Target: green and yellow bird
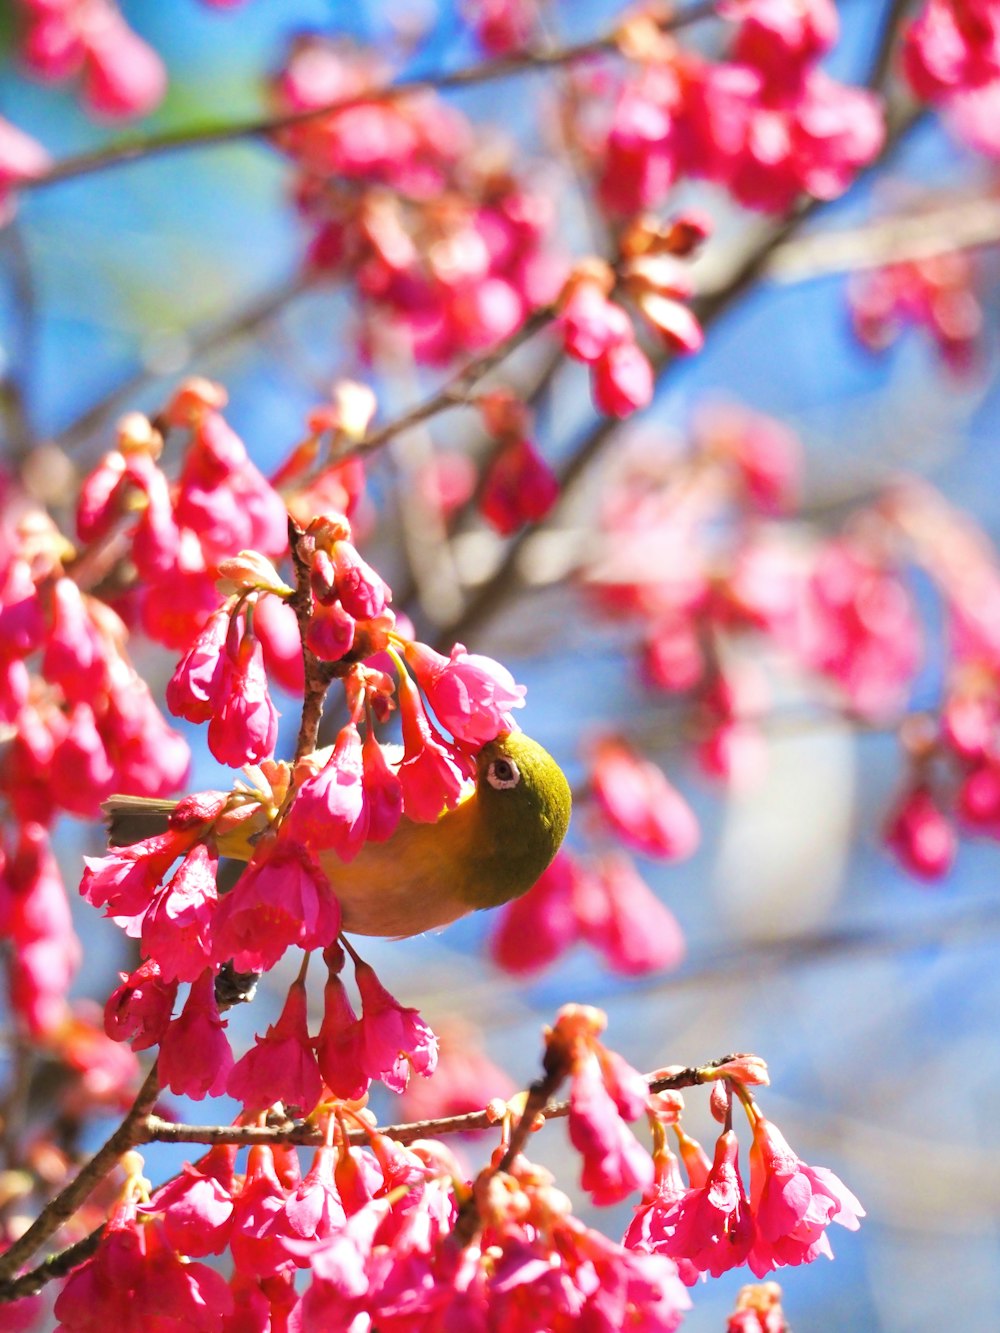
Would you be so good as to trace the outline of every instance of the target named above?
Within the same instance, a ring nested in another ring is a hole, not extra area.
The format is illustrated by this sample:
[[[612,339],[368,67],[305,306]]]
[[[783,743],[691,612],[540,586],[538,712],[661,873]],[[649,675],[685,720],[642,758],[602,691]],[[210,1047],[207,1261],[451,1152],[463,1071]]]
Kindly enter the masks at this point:
[[[411,936],[443,926],[471,912],[501,905],[530,889],[553,859],[568,829],[572,793],[563,772],[544,748],[521,732],[504,733],[483,747],[478,756],[475,783],[454,808],[443,813],[435,823],[416,823],[404,817],[392,837],[383,843],[366,843],[352,862],[346,864],[331,849],[312,849],[340,901],[344,932],[394,938]],[[109,842],[125,846],[163,830],[174,803],[114,796],[104,805],[109,817]],[[237,837],[230,846],[225,836],[218,841],[220,854],[247,861],[250,854],[245,838]]]

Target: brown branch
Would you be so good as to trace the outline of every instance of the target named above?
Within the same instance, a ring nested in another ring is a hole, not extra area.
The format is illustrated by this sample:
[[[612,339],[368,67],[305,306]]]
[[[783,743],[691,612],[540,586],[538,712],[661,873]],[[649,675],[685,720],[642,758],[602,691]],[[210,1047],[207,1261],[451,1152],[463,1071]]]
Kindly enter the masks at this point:
[[[106,1224],[102,1223],[98,1228],[72,1245],[50,1256],[33,1269],[17,1278],[0,1284],[0,1303],[12,1301],[35,1294],[49,1282],[66,1276],[95,1253],[104,1234]]]
[[[353,443],[348,443],[333,453],[331,461],[339,462],[351,457],[370,453],[405,431],[452,407],[469,405],[471,392],[482,379],[555,318],[556,312],[554,305],[547,305],[532,312],[514,332],[483,354],[469,362],[437,390],[399,416]]]
[[[882,89],[886,84],[890,75],[896,51],[897,40],[904,20],[909,12],[914,9],[914,0],[887,0],[886,8],[875,48],[867,84],[874,89]]]
[[[315,1125],[302,1121],[273,1126],[202,1126],[165,1121],[154,1115],[147,1115],[138,1142],[190,1143],[211,1146],[222,1144],[245,1146],[272,1144],[288,1144],[296,1146],[319,1146],[326,1142],[325,1132]],[[491,1112],[484,1110],[459,1115],[395,1124],[378,1128],[377,1133],[404,1144],[430,1137],[495,1129],[498,1123]],[[686,1067],[667,1076],[645,1075],[651,1093],[694,1086],[706,1081],[706,1072],[734,1058],[728,1055],[696,1067]],[[569,1100],[550,1101],[548,1094],[543,1098],[535,1098],[530,1117],[527,1107],[519,1123],[524,1125],[524,1132],[518,1137],[515,1152],[520,1150],[538,1116],[546,1120],[564,1118],[569,1112]],[[371,1138],[366,1130],[350,1131],[348,1138],[351,1145],[364,1145]]]
[[[21,191],[35,191],[65,181],[167,153],[216,146],[267,137],[333,113],[376,102],[393,102],[421,92],[453,90],[560,66],[619,51],[619,32],[617,28],[587,41],[548,50],[533,50],[482,62],[457,70],[426,76],[405,76],[314,108],[236,122],[175,129],[156,134],[126,138],[108,146],[61,160],[41,175],[19,182]],[[675,31],[714,15],[718,0],[699,0],[661,23],[662,31]]]
[[[321,662],[306,644],[312,611],[311,570],[303,548],[307,541],[312,542],[290,516],[288,522],[289,546],[296,577],[296,590],[289,603],[295,612],[301,640],[304,671],[304,693],[301,718],[294,756],[296,761],[316,751],[325,700],[333,679],[340,665]]]
[[[105,1143],[81,1169],[71,1182],[44,1208],[37,1219],[0,1257],[0,1282],[10,1279],[28,1258],[73,1215],[100,1181],[111,1171],[123,1154],[141,1142],[144,1122],[156,1100],[159,1089],[157,1070],[154,1064],[126,1117]]]

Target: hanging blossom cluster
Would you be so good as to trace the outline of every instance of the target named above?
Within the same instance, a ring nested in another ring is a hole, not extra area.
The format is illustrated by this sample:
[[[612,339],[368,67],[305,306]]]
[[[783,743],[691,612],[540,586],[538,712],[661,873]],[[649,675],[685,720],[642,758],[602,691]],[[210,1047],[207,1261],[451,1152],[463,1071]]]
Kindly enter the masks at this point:
[[[881,100],[867,91],[837,83],[818,66],[838,40],[839,23],[834,0],[797,0],[796,4],[761,0],[730,0],[718,6],[719,15],[736,26],[725,60],[712,62],[660,31],[652,19],[642,16],[622,28],[621,46],[640,67],[622,80],[607,125],[593,127],[593,153],[599,169],[601,196],[610,211],[625,216],[659,206],[677,181],[688,176],[723,185],[740,205],[769,212],[785,212],[803,192],[823,200],[842,195],[859,170],[875,158],[885,137]]]
[[[919,14],[904,29],[901,52],[903,73],[917,97],[943,109],[958,136],[977,150],[994,157],[1000,155],[1000,6],[996,0],[926,0]]]
[[[168,75],[161,57],[128,23],[115,0],[15,0],[19,29],[18,55],[30,74],[48,83],[77,82],[81,104],[90,115],[102,120],[124,120],[147,116],[161,104],[167,89]],[[200,0],[205,6],[221,10],[235,7],[244,0]]]
[[[196,1097],[227,1091],[255,1110],[278,1099],[308,1115],[326,1087],[342,1097],[362,1097],[374,1077],[399,1092],[413,1069],[430,1074],[436,1059],[436,1040],[414,1012],[398,1005],[352,951],[362,1016],[356,1016],[340,977],[345,958],[336,945],[343,915],[325,866],[351,862],[367,844],[388,841],[403,819],[432,824],[465,795],[480,748],[514,726],[511,710],[522,705],[524,691],[500,664],[456,646],[448,658],[396,631],[388,587],[354,547],[346,517],[328,514],[295,531],[296,588],[286,583],[261,552],[248,550],[218,565],[218,585],[225,596],[195,635],[166,689],[168,708],[193,723],[207,723],[208,747],[219,763],[247,769],[251,784],[187,797],[171,814],[168,830],[88,860],[80,892],[140,943],[143,962],[110,999],[104,1020],[108,1034],[140,1050],[159,1046],[161,1076],[167,1088]],[[269,599],[288,608],[303,643],[309,696],[340,680],[349,719],[328,750],[306,750],[291,764],[274,760],[278,726],[258,624]],[[307,1033],[304,981],[293,984],[282,1017],[235,1066],[215,1000],[215,977],[229,963],[240,973],[268,971],[291,946],[324,952],[328,970],[323,1023],[315,1036]],[[221,896],[216,885],[219,854],[235,853],[250,861],[233,889]],[[402,731],[402,756],[390,760],[377,731],[398,706]],[[116,467],[104,459],[83,491],[102,495]],[[152,503],[139,520],[158,530]],[[130,532],[133,548],[144,548],[142,526]],[[179,985],[191,987],[176,1015]],[[174,505],[184,496],[184,471]],[[239,513],[254,514],[245,497]]]
[[[687,1289],[700,1276],[746,1265],[757,1275],[831,1254],[826,1230],[833,1222],[854,1229],[864,1210],[834,1174],[801,1161],[749,1096],[748,1087],[767,1082],[766,1068],[757,1057],[740,1056],[686,1073],[686,1083],[711,1082],[713,1109],[726,1121],[714,1162],[680,1129],[681,1097],[676,1091],[650,1096],[647,1080],[600,1040],[606,1020],[599,1010],[567,1005],[546,1035],[544,1088],[551,1094],[569,1079],[568,1134],[581,1162],[581,1187],[600,1205],[643,1196],[622,1244],[581,1224],[549,1172],[527,1160],[517,1119],[525,1103],[490,1103],[490,1114],[503,1133],[491,1160],[472,1181],[444,1143],[425,1139],[405,1147],[377,1129],[370,1112],[342,1099],[324,1113],[325,1138],[304,1173],[296,1151],[277,1142],[252,1146],[241,1170],[236,1146],[216,1146],[160,1188],[151,1190],[135,1153],[127,1162],[127,1178],[98,1248],[66,1281],[54,1304],[61,1329],[81,1333],[111,1319],[171,1320],[210,1333],[238,1326],[296,1328],[304,1333],[342,1327],[404,1333],[460,1327],[514,1333],[575,1326],[675,1330],[691,1302]],[[770,1283],[742,1290],[729,1328],[748,1333],[780,1330],[780,1289]],[[737,1099],[746,1110],[752,1129],[749,1194],[740,1177],[730,1106]],[[629,1126],[647,1119],[654,1135],[652,1156]],[[207,1262],[226,1251],[233,1260],[228,1280]],[[668,1126],[676,1134],[690,1184],[667,1144]]]
[[[734,408],[714,409],[696,421],[690,452],[655,456],[643,449],[624,462],[605,502],[602,527],[605,544],[586,569],[584,585],[599,611],[638,626],[637,664],[650,690],[683,701],[693,752],[707,775],[738,783],[752,782],[766,762],[767,687],[747,650],[765,639],[815,679],[818,703],[869,723],[898,727],[908,768],[883,830],[886,844],[910,872],[927,879],[940,879],[953,863],[960,834],[1000,836],[1000,665],[995,627],[1000,595],[1000,565],[988,541],[928,487],[900,483],[850,517],[838,534],[810,537],[793,521],[800,482],[800,445],[780,423]],[[545,966],[579,940],[600,950],[611,967],[626,974],[672,966],[683,956],[678,924],[645,884],[636,865],[619,850],[609,853],[599,845],[609,832],[633,854],[671,861],[692,854],[698,843],[697,824],[687,804],[661,771],[621,738],[607,737],[595,744],[590,766],[588,831],[596,852],[563,851],[530,894],[503,909],[492,943],[493,956],[517,973]],[[910,713],[912,684],[921,665],[921,623],[908,583],[911,569],[921,568],[940,594],[949,633],[938,709]]]
[[[277,556],[287,549],[287,502],[248,460],[244,446],[220,414],[226,398],[219,386],[196,380],[181,386],[156,421],[128,416],[119,427],[117,446],[94,467],[81,486],[75,540],[71,542],[13,479],[4,478],[0,490],[0,777],[3,823],[0,835],[0,921],[11,946],[6,972],[11,1013],[22,1033],[65,1071],[55,1109],[66,1121],[125,1107],[139,1070],[133,1052],[105,1036],[99,1010],[66,999],[81,956],[65,889],[51,845],[51,827],[62,814],[94,820],[111,792],[163,798],[185,783],[190,764],[187,743],[165,718],[129,657],[130,633],[140,627],[161,644],[186,653],[220,601],[216,583],[223,559],[250,542]],[[288,502],[352,510],[364,482],[359,464],[328,462],[326,449],[368,423],[359,386],[345,386],[336,400],[313,412],[308,433],[282,469],[296,480]],[[255,607],[252,636],[240,632],[251,611],[245,601],[231,635],[231,674],[260,681],[260,653],[273,682],[302,691],[302,648],[296,616],[281,598],[273,597]],[[185,451],[178,476],[169,481],[158,462],[165,437]],[[265,734],[247,733],[261,745],[275,716],[268,702]],[[238,722],[229,714],[220,723],[224,742]],[[208,861],[189,865],[193,877]]]
[[[963,251],[951,251],[917,260],[896,263],[857,276],[849,286],[850,315],[857,338],[872,351],[880,352],[892,345],[907,326],[925,329],[946,367],[958,376],[968,373],[977,363],[976,355],[984,324],[983,310],[976,291],[978,277],[974,257]]]
[[[420,362],[440,364],[490,346],[516,331],[531,311],[548,304],[557,296],[567,265],[547,246],[554,219],[554,206],[544,190],[517,176],[497,155],[496,146],[478,142],[471,123],[433,92],[392,100],[362,101],[282,130],[276,140],[296,165],[294,200],[313,230],[309,263],[352,284],[360,303],[362,343],[374,351],[402,345]],[[351,57],[341,46],[312,35],[297,41],[273,86],[274,107],[281,113],[309,112],[341,99],[355,99],[382,81],[383,72],[361,53]]]

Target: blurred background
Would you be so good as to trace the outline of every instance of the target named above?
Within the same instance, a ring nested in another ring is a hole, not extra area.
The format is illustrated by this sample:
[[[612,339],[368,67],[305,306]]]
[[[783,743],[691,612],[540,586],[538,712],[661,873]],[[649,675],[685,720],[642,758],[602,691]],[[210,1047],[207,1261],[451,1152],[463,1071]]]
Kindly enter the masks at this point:
[[[768,1060],[773,1086],[759,1100],[804,1160],[833,1168],[863,1200],[869,1215],[859,1234],[833,1234],[836,1261],[778,1273],[795,1333],[841,1328],[895,1332],[995,1326],[1000,1305],[1000,1134],[993,1108],[1000,1093],[997,847],[966,839],[950,875],[928,888],[899,869],[882,846],[882,828],[901,779],[900,747],[892,727],[858,726],[837,711],[799,707],[809,694],[800,672],[770,651],[763,665],[785,721],[766,728],[766,763],[757,781],[739,790],[711,782],[692,761],[673,700],[642,685],[628,628],[595,617],[577,572],[595,537],[594,515],[625,450],[676,450],[706,402],[724,399],[773,416],[797,433],[806,452],[801,524],[833,528],[899,470],[927,478],[995,540],[1000,536],[997,248],[977,250],[976,290],[986,319],[971,366],[956,376],[920,330],[875,355],[853,333],[845,274],[829,263],[828,231],[856,232],[887,211],[991,198],[997,177],[929,115],[916,119],[882,166],[810,217],[773,266],[721,308],[699,355],[668,367],[651,408],[610,431],[535,538],[516,538],[517,560],[499,583],[510,542],[472,522],[449,547],[447,567],[426,567],[427,534],[406,518],[416,478],[430,457],[482,447],[476,413],[455,409],[396,439],[371,462],[363,547],[427,639],[456,637],[504,662],[529,689],[523,722],[582,787],[588,742],[610,728],[639,742],[690,802],[702,829],[699,851],[681,864],[641,863],[642,874],[681,924],[687,949],[676,969],[628,979],[581,945],[539,975],[510,978],[484,952],[494,923],[482,916],[417,940],[370,943],[365,952],[391,991],[441,1029],[457,1014],[478,1024],[486,1052],[520,1085],[537,1074],[541,1027],[566,1001],[597,1003],[609,1013],[608,1042],[642,1070],[751,1050]],[[448,377],[359,336],[358,314],[344,286],[302,266],[310,233],[292,204],[290,162],[266,143],[248,139],[119,165],[27,193],[0,241],[0,349],[7,456],[31,461],[36,486],[54,491],[112,444],[114,419],[125,409],[155,410],[182,374],[197,372],[226,384],[230,420],[265,473],[301,438],[305,416],[344,375],[372,384],[386,422]],[[171,87],[143,132],[252,117],[267,108],[266,81],[304,30],[377,47],[389,68],[420,76],[482,59],[464,21],[445,0],[250,0],[234,14],[186,1],[124,0],[123,13],[166,60]],[[553,78],[536,73],[443,94],[552,199],[560,248],[573,257],[596,248],[586,187],[568,163],[554,169]],[[42,141],[56,159],[92,150],[122,134],[89,121],[69,91],[25,78],[14,50],[14,18],[5,5],[0,113]],[[595,425],[584,367],[562,363],[537,397],[537,443],[548,460],[564,460]],[[723,287],[764,224],[711,186],[682,186],[676,202],[706,208],[716,232],[695,274],[701,292]],[[827,63],[838,79],[864,82],[889,9],[888,0],[841,0],[842,40]],[[103,1002],[126,960],[120,932],[78,902],[73,912],[87,952],[75,991]],[[574,41],[607,30],[621,7],[599,0],[551,1],[544,10],[554,40]],[[929,626],[911,707],[934,707],[940,687],[939,617],[927,582],[915,574],[912,590]],[[694,1290],[691,1333],[722,1329],[744,1271]],[[295,971],[287,958],[255,1005],[230,1017],[234,1045],[250,1038]],[[65,820],[58,845],[67,883],[78,882],[80,854],[100,847],[101,831]],[[536,1138],[531,1150],[569,1183],[577,1170],[560,1124]],[[514,355],[495,382],[528,385],[556,344],[541,340]],[[156,689],[174,668],[168,654],[136,644],[132,653]],[[195,789],[226,781],[191,727]],[[157,1181],[179,1167],[182,1150],[151,1146],[147,1173]],[[630,1209],[594,1211],[574,1200],[589,1222],[619,1237]],[[234,1106],[178,1105],[182,1119],[228,1120]],[[712,1139],[705,1097],[690,1095],[691,1132]],[[588,821],[582,805],[569,839],[582,846]],[[712,50],[712,24],[684,38]],[[401,1117],[387,1093],[376,1109],[387,1122]],[[278,705],[294,738],[295,701]]]

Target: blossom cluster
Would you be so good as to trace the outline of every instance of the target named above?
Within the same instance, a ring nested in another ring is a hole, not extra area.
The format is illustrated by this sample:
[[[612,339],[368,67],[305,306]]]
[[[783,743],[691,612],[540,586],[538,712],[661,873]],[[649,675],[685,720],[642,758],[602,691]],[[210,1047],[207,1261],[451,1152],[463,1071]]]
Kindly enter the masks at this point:
[[[640,67],[622,78],[608,123],[595,144],[602,198],[609,209],[625,217],[660,205],[679,178],[693,177],[720,183],[742,206],[772,212],[785,212],[803,192],[824,200],[837,197],[878,153],[885,135],[880,99],[867,91],[837,83],[818,66],[821,58],[835,45],[840,29],[834,0],[808,0],[794,4],[760,0],[734,0],[718,7],[720,15],[736,25],[725,60],[711,61],[659,31],[653,23],[641,19],[623,30],[621,42]]]
[[[976,149],[994,157],[1000,154],[1000,6],[995,0],[926,0],[919,14],[907,25],[902,38],[902,68],[914,93],[923,100],[942,107],[958,135]]]
[[[395,1333],[463,1327],[514,1332],[571,1326],[677,1328],[691,1301],[686,1289],[701,1272],[720,1272],[746,1263],[756,1275],[830,1253],[825,1229],[834,1221],[853,1229],[864,1210],[832,1172],[803,1163],[753,1103],[746,1088],[766,1081],[766,1069],[755,1056],[732,1057],[693,1076],[742,1099],[754,1128],[749,1197],[740,1181],[733,1131],[723,1131],[714,1165],[677,1124],[682,1102],[678,1093],[649,1094],[646,1080],[600,1040],[606,1020],[599,1010],[567,1005],[546,1034],[544,1065],[548,1087],[570,1080],[568,1136],[582,1160],[582,1186],[597,1203],[614,1203],[642,1191],[642,1200],[622,1244],[582,1225],[550,1174],[517,1151],[511,1136],[524,1104],[493,1104],[503,1135],[490,1161],[471,1182],[458,1158],[440,1141],[395,1142],[354,1099],[342,1097],[322,1119],[327,1135],[306,1169],[279,1137],[251,1146],[242,1170],[237,1147],[219,1144],[158,1189],[151,1190],[133,1153],[122,1192],[95,1254],[70,1274],[56,1300],[55,1313],[66,1333],[80,1333],[112,1318],[171,1320],[211,1333],[238,1326],[320,1329],[377,1326]],[[781,1293],[770,1284],[741,1292],[732,1329],[774,1332]],[[641,1145],[627,1125],[648,1115],[654,1131],[654,1155]],[[665,1138],[672,1124],[692,1182],[686,1188]],[[226,1251],[233,1259],[227,1278],[210,1261]]]
[[[968,253],[953,251],[917,260],[892,264],[858,276],[849,289],[851,315],[855,332],[862,343],[877,352],[891,345],[907,325],[925,329],[947,368],[958,375],[970,371],[983,328],[983,311],[976,293],[976,272],[973,258]]]
[[[554,219],[553,203],[539,188],[519,179],[486,144],[480,145],[468,120],[433,93],[366,102],[360,99],[382,74],[364,55],[348,56],[342,47],[313,35],[297,41],[272,88],[276,108],[282,113],[310,112],[344,98],[352,104],[327,115],[314,115],[278,133],[277,142],[296,164],[295,201],[313,230],[308,259],[313,266],[353,284],[364,323],[358,337],[371,352],[402,346],[421,362],[439,364],[492,345],[516,331],[529,312],[554,300],[565,274],[565,263],[546,246]]]

